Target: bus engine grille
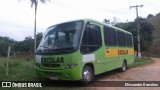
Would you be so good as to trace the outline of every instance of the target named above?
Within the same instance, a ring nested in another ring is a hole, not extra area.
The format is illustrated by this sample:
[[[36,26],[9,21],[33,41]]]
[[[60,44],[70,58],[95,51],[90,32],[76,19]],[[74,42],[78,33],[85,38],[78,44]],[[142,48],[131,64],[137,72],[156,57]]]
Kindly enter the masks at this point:
[[[45,67],[49,67],[54,68],[59,68],[60,66],[60,64],[41,64]]]

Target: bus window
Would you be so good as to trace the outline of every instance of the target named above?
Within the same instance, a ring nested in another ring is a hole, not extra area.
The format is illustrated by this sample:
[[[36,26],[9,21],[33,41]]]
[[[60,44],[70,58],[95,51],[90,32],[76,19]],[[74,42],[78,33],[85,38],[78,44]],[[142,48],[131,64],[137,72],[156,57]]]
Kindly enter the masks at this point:
[[[100,47],[101,47],[102,43],[101,35],[100,28],[99,26],[91,24],[87,24],[84,31],[82,39],[81,46],[80,50],[82,54],[84,54],[92,52],[96,50]]]
[[[127,47],[132,47],[133,46],[132,41],[132,36],[130,34],[126,34],[126,41]]]
[[[110,28],[108,27],[104,27],[104,33],[105,45],[110,46],[117,46],[116,32],[115,29]]]
[[[121,47],[126,47],[126,44],[125,33],[121,31],[117,31],[118,46]]]

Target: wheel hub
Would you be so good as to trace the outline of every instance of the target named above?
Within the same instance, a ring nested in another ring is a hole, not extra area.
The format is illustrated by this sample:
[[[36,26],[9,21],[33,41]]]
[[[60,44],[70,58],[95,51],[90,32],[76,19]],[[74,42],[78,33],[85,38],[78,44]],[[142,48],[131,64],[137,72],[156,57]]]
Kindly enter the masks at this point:
[[[88,81],[90,81],[91,74],[90,73],[88,70],[85,70],[83,74],[84,79]]]

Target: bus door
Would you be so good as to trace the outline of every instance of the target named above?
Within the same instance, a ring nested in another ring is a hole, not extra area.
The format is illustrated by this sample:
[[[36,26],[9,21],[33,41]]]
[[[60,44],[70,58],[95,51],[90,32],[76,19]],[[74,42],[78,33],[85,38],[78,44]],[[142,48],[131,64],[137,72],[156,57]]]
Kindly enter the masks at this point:
[[[90,62],[94,64],[95,74],[98,74],[102,72],[102,58],[104,57],[102,46],[102,41],[101,30],[101,26],[99,24],[92,22],[88,22],[85,27],[82,39],[80,51],[81,51],[83,59],[83,62]]]

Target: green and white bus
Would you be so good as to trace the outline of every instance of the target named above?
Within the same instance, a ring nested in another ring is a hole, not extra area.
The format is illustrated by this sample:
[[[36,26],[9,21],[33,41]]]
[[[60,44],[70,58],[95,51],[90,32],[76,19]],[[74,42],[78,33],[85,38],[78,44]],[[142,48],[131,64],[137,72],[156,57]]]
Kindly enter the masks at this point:
[[[133,63],[134,61],[134,50],[132,34],[131,33],[116,27],[109,25],[90,19],[81,19],[83,20],[72,21],[59,24],[55,25],[49,27],[44,34],[42,39],[36,52],[35,61],[35,65],[34,67],[37,75],[41,77],[53,79],[58,80],[68,80],[73,81],[78,80],[85,81],[82,83],[87,83],[92,80],[95,75],[115,69],[120,68],[124,71],[126,70],[127,66],[128,65]]]

